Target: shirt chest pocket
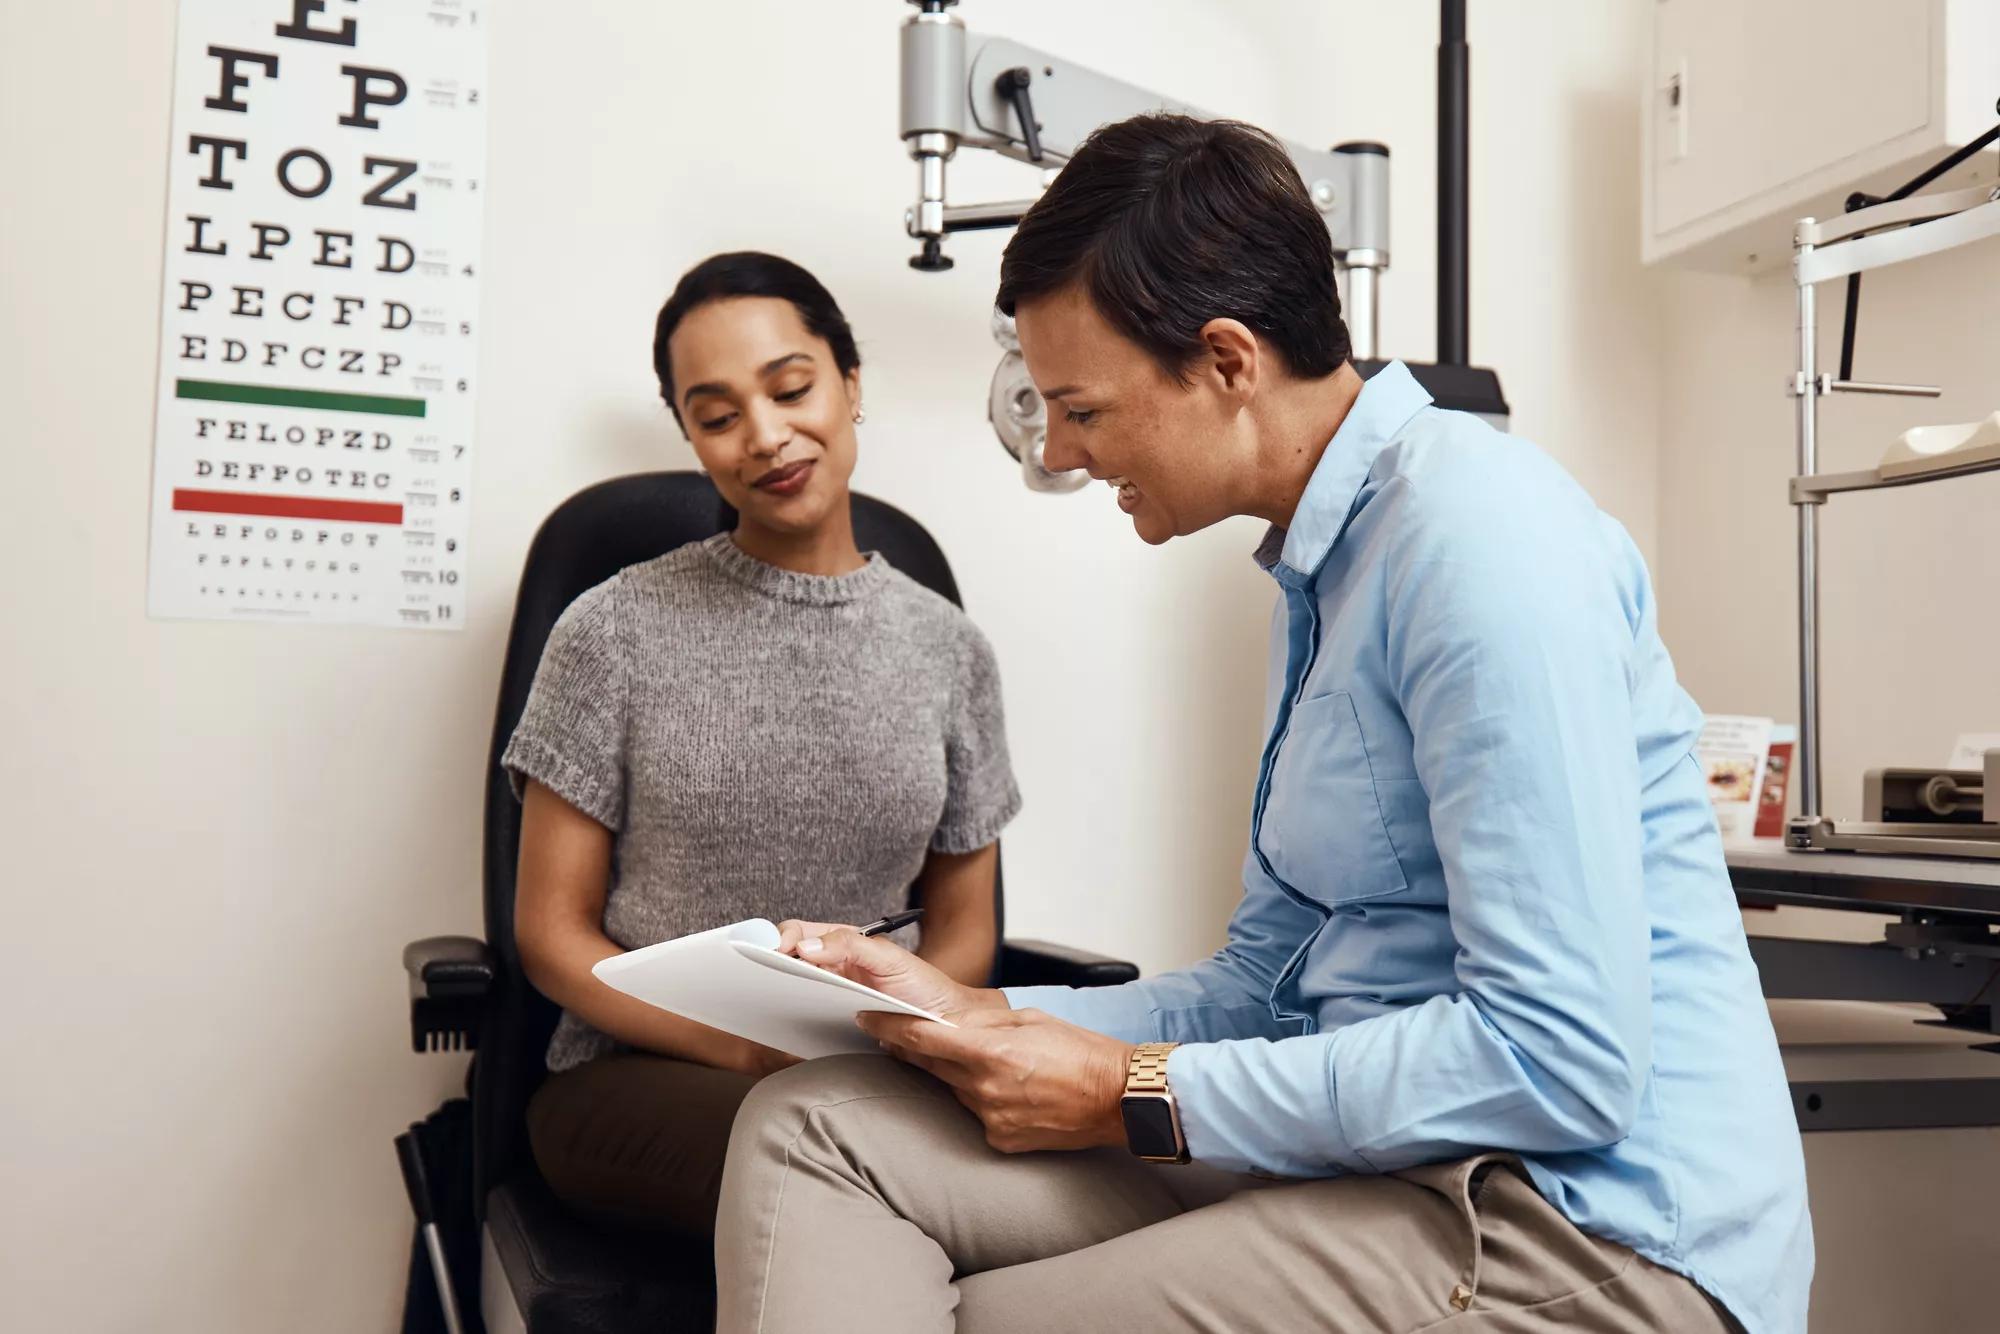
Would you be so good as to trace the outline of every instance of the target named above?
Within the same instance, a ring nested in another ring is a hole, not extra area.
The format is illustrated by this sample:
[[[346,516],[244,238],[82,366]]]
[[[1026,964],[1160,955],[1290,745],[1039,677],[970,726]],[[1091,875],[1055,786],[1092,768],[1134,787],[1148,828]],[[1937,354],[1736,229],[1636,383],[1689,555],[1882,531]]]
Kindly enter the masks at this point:
[[[1258,845],[1276,874],[1296,891],[1330,907],[1397,893],[1408,885],[1387,830],[1353,700],[1345,691],[1300,702],[1291,713],[1288,731],[1273,763]]]

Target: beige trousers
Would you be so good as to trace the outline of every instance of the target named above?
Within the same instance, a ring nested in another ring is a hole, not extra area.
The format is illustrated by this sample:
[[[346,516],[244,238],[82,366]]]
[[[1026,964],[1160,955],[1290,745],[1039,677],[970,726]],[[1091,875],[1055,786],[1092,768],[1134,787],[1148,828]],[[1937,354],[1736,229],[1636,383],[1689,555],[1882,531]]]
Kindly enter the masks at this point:
[[[1196,1166],[1148,1165],[1116,1150],[1005,1156],[988,1148],[980,1125],[934,1078],[881,1056],[813,1060],[762,1081],[745,1100],[731,1139],[717,1221],[718,1334],[896,1334],[1103,1331],[1353,1332],[1574,1330],[1705,1334],[1737,1328],[1691,1281],[1575,1228],[1534,1190],[1513,1160],[1498,1154],[1386,1175],[1279,1183]]]

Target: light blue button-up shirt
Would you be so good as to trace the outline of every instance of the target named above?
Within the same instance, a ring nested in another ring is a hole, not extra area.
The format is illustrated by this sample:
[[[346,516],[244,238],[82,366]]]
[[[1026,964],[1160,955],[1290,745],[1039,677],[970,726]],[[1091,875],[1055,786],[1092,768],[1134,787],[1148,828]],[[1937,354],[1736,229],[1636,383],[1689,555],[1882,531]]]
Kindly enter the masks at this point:
[[[1539,1190],[1581,1228],[1691,1277],[1755,1334],[1804,1331],[1813,1255],[1801,1146],[1773,1031],[1748,952],[1694,746],[1701,720],[1657,633],[1650,579],[1628,535],[1546,454],[1465,414],[1439,410],[1400,363],[1370,380],[1318,464],[1289,530],[1273,530],[1258,555],[1284,593],[1273,622],[1268,739],[1259,770],[1243,896],[1222,951],[1196,966],[1111,989],[1014,988],[1009,1000],[1130,1041],[1182,1041],[1167,1067],[1193,1157],[1220,1167],[1307,1177],[1390,1170],[1492,1150],[1519,1153]]]

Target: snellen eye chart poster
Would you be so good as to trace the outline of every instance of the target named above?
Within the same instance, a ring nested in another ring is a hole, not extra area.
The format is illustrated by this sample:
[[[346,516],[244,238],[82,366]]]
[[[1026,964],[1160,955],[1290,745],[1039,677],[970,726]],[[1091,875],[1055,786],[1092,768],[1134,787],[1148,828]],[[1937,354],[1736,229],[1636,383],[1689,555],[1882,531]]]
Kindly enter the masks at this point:
[[[358,624],[453,630],[463,624],[473,430],[485,139],[486,0],[181,0],[178,20],[153,466],[149,610],[154,617]]]

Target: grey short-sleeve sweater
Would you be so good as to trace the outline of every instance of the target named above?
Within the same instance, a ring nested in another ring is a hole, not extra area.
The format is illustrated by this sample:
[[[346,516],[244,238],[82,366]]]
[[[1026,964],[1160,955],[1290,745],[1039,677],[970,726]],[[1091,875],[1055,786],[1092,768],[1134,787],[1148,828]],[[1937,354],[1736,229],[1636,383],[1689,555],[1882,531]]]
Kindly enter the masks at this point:
[[[613,941],[632,949],[752,916],[860,922],[900,908],[929,851],[970,852],[993,842],[1021,805],[1006,749],[998,675],[990,645],[962,611],[871,554],[862,570],[835,577],[800,575],[755,560],[725,533],[624,571],[576,599],[550,634],[526,708],[502,760],[518,790],[531,777],[612,831],[615,842],[603,927]],[[615,1048],[615,1042],[566,1012],[549,1046],[549,1068],[566,1069]]]

